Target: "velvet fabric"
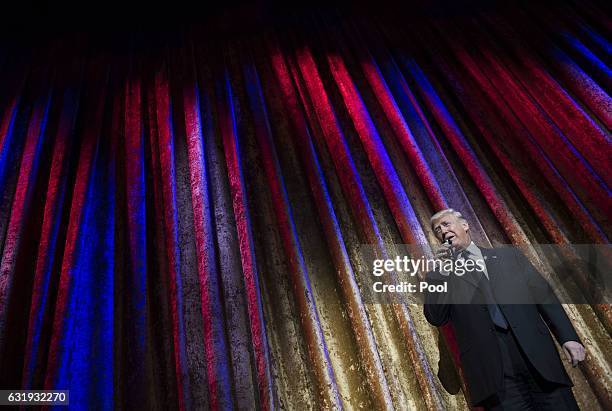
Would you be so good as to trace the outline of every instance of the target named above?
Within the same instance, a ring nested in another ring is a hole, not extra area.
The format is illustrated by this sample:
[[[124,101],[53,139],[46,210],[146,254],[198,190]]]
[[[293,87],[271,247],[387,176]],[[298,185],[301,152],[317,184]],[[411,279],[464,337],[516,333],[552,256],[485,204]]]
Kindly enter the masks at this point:
[[[603,4],[581,1],[547,6],[536,3],[504,10],[471,8],[455,14],[298,12],[291,17],[266,19],[264,11],[166,30],[44,35],[25,45],[3,40],[0,58],[0,386],[9,389],[70,389],[70,408],[184,409],[361,408],[467,409],[461,369],[452,329],[437,331],[426,323],[418,306],[364,303],[360,244],[368,244],[384,257],[393,243],[435,244],[428,217],[442,208],[453,207],[468,217],[474,241],[481,245],[553,243],[563,245],[581,243],[608,245],[612,231],[611,68],[610,19]],[[579,404],[586,409],[612,408],[610,361],[610,308],[608,304],[570,305],[564,306],[588,351],[587,362],[569,372]],[[546,259],[534,251],[527,257],[546,276],[554,275]],[[570,286],[588,289],[588,276],[576,276]]]

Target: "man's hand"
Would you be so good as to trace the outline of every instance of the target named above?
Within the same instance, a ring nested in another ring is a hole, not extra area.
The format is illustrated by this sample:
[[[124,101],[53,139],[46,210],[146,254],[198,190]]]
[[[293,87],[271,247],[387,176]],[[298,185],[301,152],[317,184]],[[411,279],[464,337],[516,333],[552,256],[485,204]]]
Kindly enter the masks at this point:
[[[442,260],[442,261],[451,259],[452,257],[452,252],[451,245],[446,243],[441,244],[443,245],[438,246],[438,247],[435,251],[434,255],[434,259],[438,260]],[[444,276],[449,276],[450,272],[443,269],[439,269],[438,273]]]
[[[572,366],[576,368],[577,364],[585,359],[585,349],[583,345],[575,341],[566,341],[562,347],[564,351],[569,362],[571,362]]]
[[[451,245],[445,243],[440,246],[437,249],[434,254],[434,259],[444,260],[448,259],[452,257],[452,254]]]

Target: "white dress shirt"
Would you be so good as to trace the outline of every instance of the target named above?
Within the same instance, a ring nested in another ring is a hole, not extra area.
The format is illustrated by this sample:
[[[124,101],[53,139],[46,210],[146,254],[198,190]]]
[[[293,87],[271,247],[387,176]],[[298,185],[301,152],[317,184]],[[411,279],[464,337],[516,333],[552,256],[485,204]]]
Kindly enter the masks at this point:
[[[457,260],[461,260],[465,259],[464,255],[465,251],[469,253],[469,258],[475,261],[482,261],[482,265],[484,268],[483,272],[488,280],[489,278],[486,266],[486,262],[479,247],[475,245],[476,244],[472,241],[468,246],[463,252],[459,253]]]

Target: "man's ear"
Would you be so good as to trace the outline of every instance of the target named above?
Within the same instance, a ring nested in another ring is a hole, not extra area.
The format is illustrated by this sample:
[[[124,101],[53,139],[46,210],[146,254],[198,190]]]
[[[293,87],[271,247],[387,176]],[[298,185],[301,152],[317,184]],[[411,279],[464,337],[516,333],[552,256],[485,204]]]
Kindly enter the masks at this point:
[[[467,221],[462,221],[461,223],[466,232],[470,231],[469,230],[469,225]]]

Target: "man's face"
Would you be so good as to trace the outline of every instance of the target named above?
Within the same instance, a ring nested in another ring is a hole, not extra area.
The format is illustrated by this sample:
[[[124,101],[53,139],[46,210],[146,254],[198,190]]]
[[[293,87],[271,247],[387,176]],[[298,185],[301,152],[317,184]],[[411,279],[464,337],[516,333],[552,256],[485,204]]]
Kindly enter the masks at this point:
[[[451,214],[447,214],[436,220],[434,220],[432,225],[434,233],[440,242],[443,242],[449,239],[453,246],[459,249],[464,249],[470,244],[471,240],[469,233],[469,227],[468,223]]]

